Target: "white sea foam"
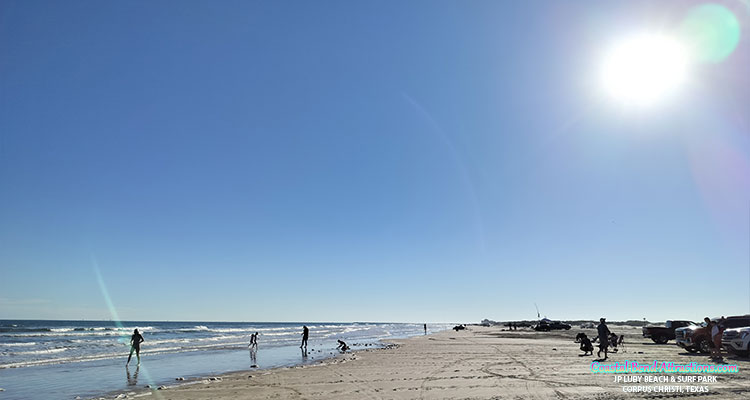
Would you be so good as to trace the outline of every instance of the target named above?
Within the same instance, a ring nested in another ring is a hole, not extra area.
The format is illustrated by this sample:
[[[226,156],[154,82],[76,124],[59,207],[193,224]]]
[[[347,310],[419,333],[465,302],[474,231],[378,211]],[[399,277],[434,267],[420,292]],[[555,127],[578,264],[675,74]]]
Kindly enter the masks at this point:
[[[44,349],[39,350],[23,351],[15,351],[10,353],[10,355],[16,355],[14,356],[25,355],[48,354],[51,354],[63,352],[69,350],[69,348],[65,347],[60,348]]]
[[[91,361],[114,358],[118,357],[122,357],[122,352],[112,353],[78,357],[71,357],[47,359],[33,360],[24,361],[8,363],[0,363],[0,369],[15,368],[43,365],[58,364],[70,362]]]
[[[280,336],[293,336],[291,335],[297,336],[301,334],[295,331],[296,332],[292,332],[272,333],[268,333],[260,332],[260,335],[263,336],[269,337]]]
[[[72,336],[78,337],[85,336],[122,336],[126,333],[119,333],[115,331],[90,331],[86,332],[78,331],[61,331],[59,332],[40,332],[18,333],[4,333],[0,336],[5,337],[41,337]]]
[[[37,359],[17,362],[3,363],[0,362],[0,369],[17,368],[44,365],[58,364],[76,362],[94,361],[107,359],[122,358],[126,352],[117,352],[115,353],[110,353],[82,356],[58,358]],[[185,347],[169,347],[155,348],[141,351],[141,355],[155,355],[171,353],[180,353],[214,349],[237,348],[241,348],[247,343],[241,342],[234,343],[225,343],[217,345],[212,345]],[[68,350],[66,349],[50,349],[59,351],[49,351],[45,353],[40,352],[36,354],[48,354]]]
[[[36,342],[23,342],[19,343],[0,343],[0,348],[3,347],[24,347],[33,346],[37,344]]]

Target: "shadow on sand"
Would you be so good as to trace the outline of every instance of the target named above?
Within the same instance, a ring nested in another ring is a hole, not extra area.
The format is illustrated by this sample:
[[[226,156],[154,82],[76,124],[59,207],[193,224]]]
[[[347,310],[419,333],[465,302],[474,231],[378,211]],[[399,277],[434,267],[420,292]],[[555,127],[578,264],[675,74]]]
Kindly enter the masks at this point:
[[[707,353],[703,353],[697,352],[693,353],[689,352],[681,352],[677,355],[683,356],[696,357],[700,357],[709,358],[709,354]]]

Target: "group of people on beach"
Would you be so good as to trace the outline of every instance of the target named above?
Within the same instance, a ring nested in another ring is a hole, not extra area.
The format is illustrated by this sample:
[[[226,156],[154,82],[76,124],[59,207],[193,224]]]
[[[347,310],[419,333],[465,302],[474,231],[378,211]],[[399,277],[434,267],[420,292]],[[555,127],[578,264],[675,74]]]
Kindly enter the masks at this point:
[[[129,356],[126,365],[128,365],[132,358],[133,352],[135,352],[138,360],[138,365],[140,365],[140,343],[145,341],[143,337],[136,328],[132,336],[131,335],[130,343],[131,347]],[[309,328],[305,325],[303,325],[302,340],[300,348],[306,351],[309,337]],[[257,350],[259,333],[256,332],[250,335],[250,342],[248,346],[252,352]],[[351,348],[342,340],[337,340],[338,344],[337,349],[344,352]],[[427,324],[423,325],[425,336],[427,333]]]
[[[606,324],[605,318],[600,318],[600,323],[597,327],[597,336],[593,341],[599,341],[599,350],[596,356],[601,357],[601,353],[604,352],[604,359],[607,359],[608,352],[617,352],[617,347],[622,345],[624,341],[624,335],[618,336],[610,331]],[[712,321],[709,317],[705,317],[704,321],[708,330],[710,339],[708,343],[710,351],[710,358],[715,361],[721,361],[723,358],[721,350],[721,340],[723,332],[726,329],[724,325],[725,319],[723,316],[717,321]],[[587,337],[585,333],[579,333],[576,337],[575,343],[580,343],[580,349],[584,352],[584,356],[589,354],[593,355],[594,347],[591,340]]]
[[[622,345],[624,341],[624,335],[619,336],[611,332],[606,324],[606,318],[600,318],[600,323],[597,327],[597,337],[595,337],[593,341],[589,339],[585,333],[579,333],[576,337],[576,342],[580,344],[580,348],[586,356],[589,353],[593,354],[594,347],[592,342],[599,341],[599,349],[596,357],[601,357],[601,353],[604,352],[604,358],[606,361],[608,352],[617,352],[618,346]]]
[[[134,329],[134,333],[131,337],[130,342],[131,349],[126,365],[130,363],[133,354],[135,351],[138,361],[138,365],[140,365],[140,344],[145,341],[143,337],[139,332],[138,329]],[[305,325],[303,325],[302,340],[300,348],[306,351],[309,337],[309,328]],[[248,346],[251,351],[257,351],[259,333],[257,332],[250,335],[250,342]],[[337,349],[345,352],[351,348],[346,343],[339,339]],[[426,323],[424,327],[426,335]]]
[[[309,328],[305,325],[303,325],[302,340],[300,347],[304,353],[306,353],[309,335]],[[342,352],[345,352],[351,349],[343,340],[337,340],[338,345],[337,345],[336,349]]]

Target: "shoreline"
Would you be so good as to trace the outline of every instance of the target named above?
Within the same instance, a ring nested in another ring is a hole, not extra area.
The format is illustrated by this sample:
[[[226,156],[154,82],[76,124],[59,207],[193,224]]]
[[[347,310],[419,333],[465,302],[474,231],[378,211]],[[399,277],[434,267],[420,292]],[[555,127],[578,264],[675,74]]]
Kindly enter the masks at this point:
[[[390,349],[399,347],[399,345],[391,342],[397,340],[408,340],[414,337],[409,338],[389,339],[379,339],[374,346],[370,348],[362,348],[344,353],[335,353],[332,355],[323,356],[320,360],[296,362],[291,362],[286,365],[268,367],[264,368],[262,367],[244,370],[240,370],[225,372],[209,376],[205,376],[180,379],[175,377],[176,383],[167,383],[153,387],[143,387],[136,390],[115,390],[91,397],[87,397],[86,400],[94,400],[130,398],[141,398],[159,393],[165,390],[173,390],[198,384],[209,384],[222,382],[227,378],[252,374],[266,375],[290,369],[300,369],[332,364],[342,363],[346,362],[345,358],[361,352],[366,352]],[[429,336],[430,334],[421,336]]]
[[[246,370],[217,375],[219,380],[202,379],[173,385],[161,390],[143,390],[127,398],[142,398],[153,395],[160,399],[180,400],[197,399],[257,399],[294,398],[327,399],[386,398],[398,399],[429,398],[441,399],[554,398],[570,400],[643,398],[646,393],[625,393],[626,384],[613,382],[613,376],[591,373],[591,363],[595,357],[583,356],[573,338],[580,331],[593,335],[591,329],[572,329],[568,331],[536,332],[531,330],[501,331],[500,327],[469,326],[466,331],[445,331],[403,339],[389,340],[394,345],[375,349],[364,349],[338,355],[310,364],[260,370]],[[613,331],[626,335],[625,347],[622,352],[612,354],[606,362],[636,361],[643,364],[654,360],[680,362],[708,362],[707,356],[687,353],[673,344],[656,345],[641,337],[639,328],[610,326]],[[750,360],[726,356],[727,362],[739,365],[739,374],[717,375],[717,382],[705,385],[709,394],[724,399],[741,399],[750,395]],[[697,393],[671,393],[670,397],[694,397]]]
[[[176,323],[170,322],[134,323],[130,326],[114,328],[108,325],[95,322],[68,321],[53,323],[36,320],[27,324],[11,321],[0,339],[1,354],[0,364],[7,367],[12,363],[18,363],[17,368],[0,368],[0,379],[5,390],[2,397],[11,400],[38,398],[95,398],[114,393],[140,392],[147,384],[153,387],[176,384],[175,378],[182,377],[192,381],[236,371],[250,370],[254,364],[264,369],[315,362],[335,355],[337,338],[346,341],[353,350],[371,348],[378,343],[387,343],[395,339],[423,334],[422,324],[412,323],[387,324],[351,323],[332,325],[310,325],[309,357],[304,357],[299,348],[301,326],[294,323]],[[129,368],[123,368],[128,355],[127,334],[137,328],[145,333],[146,343],[141,347],[143,360],[140,368],[132,361]],[[249,352],[247,344],[253,332],[260,332],[259,351]],[[446,324],[432,324],[431,329],[435,331],[449,328]],[[49,348],[61,353],[47,354]]]

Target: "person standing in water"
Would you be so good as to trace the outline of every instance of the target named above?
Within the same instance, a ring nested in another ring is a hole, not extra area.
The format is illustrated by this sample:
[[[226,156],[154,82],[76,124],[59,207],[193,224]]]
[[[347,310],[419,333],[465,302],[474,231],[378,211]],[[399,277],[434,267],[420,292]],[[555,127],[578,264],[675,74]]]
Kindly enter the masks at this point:
[[[424,333],[426,336],[427,332],[427,326],[425,322],[424,327]]]
[[[304,326],[303,325],[302,342],[300,348],[307,348],[307,345],[309,333],[308,327]]]
[[[140,343],[145,341],[142,335],[138,331],[138,329],[134,329],[134,332],[132,336],[130,341],[131,347],[129,356],[126,365],[128,365],[132,357],[133,352],[135,351],[137,356],[138,364],[140,366]]]

